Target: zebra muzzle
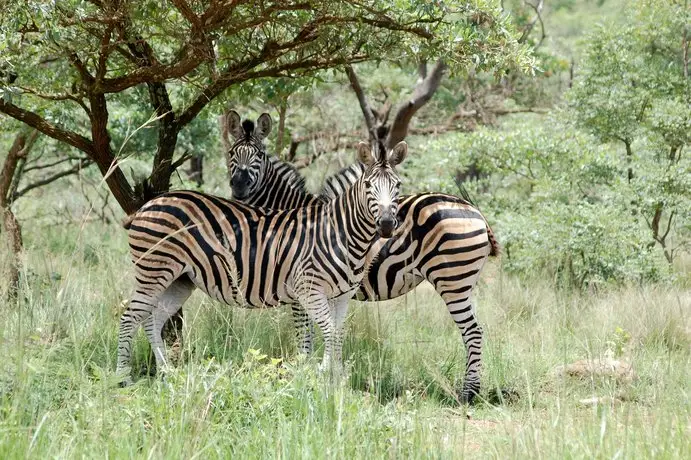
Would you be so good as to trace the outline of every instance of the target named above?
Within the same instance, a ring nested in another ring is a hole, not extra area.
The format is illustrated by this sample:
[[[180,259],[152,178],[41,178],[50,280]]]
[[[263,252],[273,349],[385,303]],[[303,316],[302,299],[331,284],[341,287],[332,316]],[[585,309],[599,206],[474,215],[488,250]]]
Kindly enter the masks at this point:
[[[377,226],[377,230],[380,237],[387,238],[391,237],[393,233],[397,226],[397,219],[393,217],[384,217],[379,220]]]
[[[233,197],[240,200],[245,198],[249,195],[250,183],[250,175],[246,169],[240,169],[234,173],[230,181],[231,188],[233,193]]]

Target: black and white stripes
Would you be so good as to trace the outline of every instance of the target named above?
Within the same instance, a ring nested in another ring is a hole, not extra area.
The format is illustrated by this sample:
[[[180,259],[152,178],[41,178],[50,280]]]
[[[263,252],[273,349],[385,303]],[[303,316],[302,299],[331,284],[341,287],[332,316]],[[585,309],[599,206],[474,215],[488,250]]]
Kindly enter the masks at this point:
[[[325,353],[322,365],[327,367],[332,360],[340,366],[343,322],[348,303],[363,277],[370,247],[377,234],[388,237],[395,228],[399,182],[394,166],[405,158],[407,147],[403,142],[390,152],[371,152],[369,146],[361,144],[358,156],[370,166],[361,178],[347,193],[335,200],[284,211],[262,209],[191,191],[170,192],[151,200],[129,219],[127,224],[130,248],[136,274],[136,288],[130,305],[121,318],[118,351],[118,372],[129,382],[132,337],[137,327],[142,322],[155,354],[158,369],[165,369],[166,358],[160,332],[165,321],[178,310],[196,287],[215,299],[225,303],[257,308],[272,307],[285,303],[301,305],[312,320],[318,324],[325,337]]]
[[[429,281],[445,302],[451,316],[461,332],[467,356],[465,377],[462,396],[468,402],[479,392],[482,343],[482,332],[471,299],[471,293],[487,257],[496,253],[498,245],[491,229],[480,212],[468,202],[455,196],[436,193],[429,193],[403,197],[400,202],[398,216],[400,227],[390,240],[375,240],[367,257],[369,269],[356,295],[359,300],[372,301],[392,299],[405,294],[425,280]],[[347,192],[365,174],[366,166],[359,161],[327,179],[320,196],[315,197],[304,190],[301,176],[288,164],[266,154],[261,142],[257,142],[246,131],[235,130],[236,146],[254,140],[255,144],[254,155],[239,155],[231,148],[231,161],[259,172],[252,175],[260,185],[254,188],[262,192],[247,194],[243,201],[254,205],[286,209],[296,202],[301,205],[338,198]],[[310,352],[313,338],[305,313],[296,306],[293,311],[298,329],[299,349],[304,352]],[[233,125],[240,126],[240,116],[233,112]],[[285,195],[286,190],[291,190],[293,195]]]

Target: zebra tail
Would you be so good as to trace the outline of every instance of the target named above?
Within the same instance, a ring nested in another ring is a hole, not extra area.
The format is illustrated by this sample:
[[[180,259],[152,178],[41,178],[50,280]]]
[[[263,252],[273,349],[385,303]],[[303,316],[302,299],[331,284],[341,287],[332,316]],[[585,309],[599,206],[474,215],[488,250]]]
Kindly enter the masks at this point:
[[[485,219],[486,225],[486,229],[491,248],[489,256],[498,256],[501,250],[501,247],[496,239],[493,231],[489,225]],[[479,210],[479,208],[474,202],[471,198],[467,190],[464,186],[460,180],[456,180],[456,184],[462,199],[469,203],[471,205]]]
[[[141,203],[145,203],[166,192],[164,191],[156,191],[151,185],[148,178],[147,178],[135,187],[135,193],[141,197]],[[122,227],[128,231],[136,215],[136,212],[135,212],[125,217],[121,223]]]
[[[494,257],[498,256],[501,250],[501,246],[496,239],[493,231],[486,221],[486,227],[488,239],[490,243],[490,256]]]
[[[128,215],[123,219],[121,223],[122,227],[126,230],[129,230],[132,223],[136,215],[136,212],[132,214]]]

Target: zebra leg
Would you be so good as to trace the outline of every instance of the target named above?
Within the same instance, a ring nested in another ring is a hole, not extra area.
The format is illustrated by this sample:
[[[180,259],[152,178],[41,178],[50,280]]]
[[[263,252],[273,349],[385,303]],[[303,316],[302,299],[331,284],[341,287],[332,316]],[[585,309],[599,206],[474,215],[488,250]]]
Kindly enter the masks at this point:
[[[194,284],[185,276],[174,281],[163,293],[160,297],[159,306],[167,311],[171,315],[164,321],[161,334],[165,344],[171,349],[171,360],[173,365],[177,365],[180,360],[182,352],[182,329],[183,325],[182,306],[192,294],[195,288]],[[174,325],[175,329],[171,338],[175,338],[171,343],[166,340],[166,326]]]
[[[340,368],[341,345],[342,341],[336,328],[334,318],[331,312],[328,299],[322,292],[314,291],[306,295],[301,297],[300,303],[304,308],[308,315],[310,320],[316,323],[322,332],[324,339],[325,347],[323,359],[319,369],[323,370],[327,370],[333,367]]]
[[[159,297],[158,304],[144,324],[145,331],[150,342],[156,361],[156,366],[158,371],[164,372],[167,366],[166,353],[164,344],[161,333],[163,326],[182,306],[194,290],[194,286],[190,281],[178,279],[171,284]]]
[[[155,305],[156,301],[148,296],[140,292],[136,292],[135,295],[127,309],[120,318],[120,324],[118,342],[118,352],[116,374],[121,377],[120,386],[127,386],[132,384],[131,367],[131,351],[133,338],[135,333],[142,321],[150,317]]]
[[[335,332],[335,354],[334,359],[337,364],[335,371],[340,373],[342,370],[342,348],[344,336],[344,327],[347,316],[349,304],[349,301],[352,297],[354,292],[350,293],[347,293],[332,300],[331,304],[332,308],[332,313],[334,318]]]
[[[460,330],[466,353],[466,367],[461,397],[463,403],[471,403],[480,390],[480,379],[483,332],[482,328],[479,324],[470,297],[473,285],[462,287],[458,289],[450,289],[435,282],[435,288],[445,302],[452,318]]]
[[[309,316],[303,308],[298,303],[291,306],[295,326],[298,345],[298,353],[310,356],[313,352],[314,323],[310,320]]]

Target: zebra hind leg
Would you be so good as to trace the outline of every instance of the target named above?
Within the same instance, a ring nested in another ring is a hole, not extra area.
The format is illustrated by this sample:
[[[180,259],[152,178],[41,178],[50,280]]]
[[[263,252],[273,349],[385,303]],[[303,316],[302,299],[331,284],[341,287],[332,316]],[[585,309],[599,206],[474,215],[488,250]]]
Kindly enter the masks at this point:
[[[127,309],[120,318],[120,323],[118,341],[118,352],[116,374],[121,377],[120,386],[127,386],[132,384],[132,374],[131,363],[132,343],[135,334],[142,321],[150,317],[157,300],[137,290]]]
[[[470,299],[472,288],[464,287],[460,289],[448,290],[436,286],[438,292],[444,300],[452,318],[460,330],[466,353],[466,366],[461,397],[461,402],[465,404],[471,404],[480,391],[480,376],[482,361],[481,361],[483,337],[483,331],[477,319],[474,307]]]
[[[194,286],[188,279],[178,279],[171,284],[159,297],[157,308],[155,308],[149,318],[144,322],[144,327],[155,357],[157,370],[161,372],[165,372],[167,365],[166,353],[164,343],[161,334],[163,326],[182,306],[194,290]]]
[[[299,303],[291,306],[294,323],[296,331],[298,353],[310,356],[313,352],[314,342],[313,344],[314,334],[314,322],[310,320],[309,316]]]

